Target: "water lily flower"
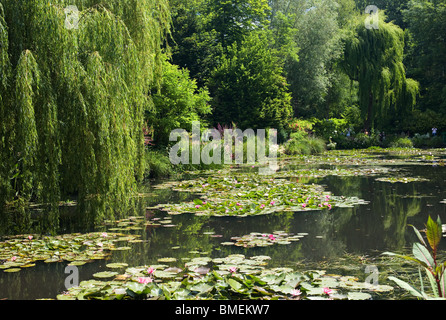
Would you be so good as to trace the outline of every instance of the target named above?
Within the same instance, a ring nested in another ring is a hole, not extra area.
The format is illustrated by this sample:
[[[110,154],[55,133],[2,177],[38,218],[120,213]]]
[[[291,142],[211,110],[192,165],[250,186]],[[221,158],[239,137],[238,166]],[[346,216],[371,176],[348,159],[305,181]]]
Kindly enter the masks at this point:
[[[100,235],[105,238],[106,237],[108,236],[106,232],[104,232]]]
[[[15,256],[11,257],[11,261],[15,261],[17,258],[18,257]]]
[[[150,277],[139,277],[138,279],[138,283],[145,284],[153,282],[153,279]]]
[[[270,234],[269,237],[270,240],[274,241],[276,239],[273,234]]]
[[[303,203],[302,206],[302,208],[306,208],[307,204],[305,203]]]
[[[326,202],[322,205],[327,206],[328,206],[328,204],[330,203]]]
[[[103,245],[103,243],[99,242],[96,244],[100,247],[104,246]]]
[[[329,200],[330,198],[330,196],[328,195],[326,195],[326,199]]]
[[[154,270],[152,267],[150,267],[147,269],[147,273],[149,274],[153,274]]]
[[[115,294],[119,295],[124,294],[126,294],[126,289],[122,288],[118,288],[114,289]]]
[[[323,290],[324,294],[330,295],[332,292],[332,290],[326,287],[324,287]]]
[[[271,201],[270,204],[271,205],[275,205],[275,201]]]
[[[199,205],[195,205],[195,208],[198,209],[202,206]]]
[[[322,204],[318,204],[318,207],[322,207],[323,205]]]
[[[235,273],[237,271],[237,267],[230,267],[229,270],[231,273]]]
[[[261,209],[265,208],[265,204],[261,204],[260,207]]]
[[[236,204],[238,206],[242,206],[242,203],[241,205],[238,201]]]
[[[202,204],[205,205],[206,205],[206,202],[204,200]]]
[[[329,211],[330,210],[332,209],[332,205],[330,204],[328,204]]]
[[[31,236],[30,234],[28,237],[29,240],[32,240],[33,238],[32,234]]]
[[[301,295],[302,292],[301,291],[297,289],[293,289],[291,292],[292,297],[293,296],[297,296]]]

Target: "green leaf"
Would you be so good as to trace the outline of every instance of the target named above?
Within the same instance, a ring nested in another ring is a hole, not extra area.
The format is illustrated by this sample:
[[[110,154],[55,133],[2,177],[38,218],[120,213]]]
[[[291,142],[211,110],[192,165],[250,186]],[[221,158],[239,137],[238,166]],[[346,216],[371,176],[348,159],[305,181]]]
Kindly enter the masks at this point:
[[[243,286],[242,284],[234,279],[231,278],[227,281],[228,283],[234,291],[241,293],[243,293],[243,289],[242,291]]]
[[[436,223],[433,219],[429,216],[426,228],[426,233],[427,239],[431,247],[435,252],[441,240],[442,236],[442,226],[441,221],[439,216]]]
[[[444,266],[442,272],[440,279],[440,295],[442,298],[446,298],[446,279],[444,270]]]
[[[395,256],[406,260],[415,262],[426,268],[428,268],[428,265],[422,261],[421,261],[410,256],[403,255],[391,252],[384,252],[383,255]]]
[[[416,259],[424,263],[431,269],[432,269],[435,263],[434,260],[431,255],[427,248],[422,245],[416,242],[413,246],[413,254]]]
[[[411,285],[404,281],[392,276],[391,276],[387,279],[394,281],[397,285],[403,289],[407,290],[408,292],[414,296],[419,298],[426,299],[427,297],[426,295],[415,288],[411,286]]]
[[[416,226],[410,225],[414,230],[414,231],[416,234],[420,242],[426,247],[427,247],[426,243],[423,238],[421,234],[417,228],[415,227]]]
[[[190,288],[191,291],[197,291],[201,294],[203,294],[209,292],[213,289],[213,286],[207,284],[203,282],[202,282],[195,285]]]
[[[431,271],[425,268],[426,273],[430,283],[431,287],[433,291],[434,297],[438,298],[439,296],[438,288],[436,282],[436,281]]]

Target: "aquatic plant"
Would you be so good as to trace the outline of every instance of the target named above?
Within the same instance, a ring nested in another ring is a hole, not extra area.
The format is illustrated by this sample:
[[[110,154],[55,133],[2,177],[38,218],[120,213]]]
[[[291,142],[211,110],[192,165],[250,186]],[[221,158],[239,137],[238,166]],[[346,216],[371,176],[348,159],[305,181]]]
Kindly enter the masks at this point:
[[[433,294],[434,298],[446,298],[446,283],[445,272],[446,262],[440,263],[442,262],[437,261],[437,252],[442,236],[442,224],[439,216],[435,222],[429,215],[425,231],[429,247],[419,231],[419,230],[412,226],[420,242],[421,243],[414,243],[412,251],[414,257],[388,252],[382,253],[386,255],[396,256],[415,263],[419,265],[420,268],[424,269],[428,278]],[[432,297],[425,292],[420,269],[419,270],[419,275],[421,283],[421,289],[416,288],[410,284],[402,280],[392,276],[388,278],[396,283],[402,288],[406,290],[414,296],[423,299],[431,299]]]
[[[372,285],[366,282],[361,282],[355,277],[327,274],[322,270],[314,270],[302,272],[289,268],[266,268],[267,261],[272,259],[268,256],[257,256],[247,257],[241,254],[233,254],[222,258],[199,257],[187,263],[185,268],[175,268],[162,265],[151,266],[148,270],[147,266],[130,267],[125,270],[124,274],[116,275],[113,280],[105,281],[94,280],[82,281],[78,287],[73,287],[62,294],[57,295],[57,299],[135,300],[147,299],[192,300],[238,300],[255,299],[276,300],[280,299],[295,300],[331,299],[366,300],[372,299],[372,292],[391,292],[393,287],[385,285]],[[108,277],[111,273],[103,272],[100,276]]]

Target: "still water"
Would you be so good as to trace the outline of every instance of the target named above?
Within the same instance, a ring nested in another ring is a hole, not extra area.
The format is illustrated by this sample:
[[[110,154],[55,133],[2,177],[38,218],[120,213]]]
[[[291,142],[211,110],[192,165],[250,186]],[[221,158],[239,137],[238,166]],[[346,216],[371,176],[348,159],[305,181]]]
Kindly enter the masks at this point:
[[[440,202],[446,198],[445,182],[446,178],[446,166],[412,165],[394,167],[408,176],[422,177],[429,180],[407,183],[391,183],[378,181],[373,176],[355,176],[349,177],[329,176],[308,181],[322,185],[333,194],[358,197],[370,203],[349,208],[335,208],[331,211],[286,212],[252,217],[210,217],[187,214],[170,216],[168,224],[148,227],[130,232],[141,235],[142,242],[128,244],[132,249],[124,251],[114,251],[108,260],[98,260],[78,267],[80,281],[91,279],[94,273],[107,269],[105,265],[112,262],[124,262],[131,266],[157,264],[160,257],[174,257],[178,261],[172,265],[183,267],[187,258],[199,256],[222,257],[235,253],[241,253],[248,257],[256,255],[266,255],[271,257],[269,267],[282,266],[305,269],[317,267],[341,273],[365,277],[363,259],[371,261],[385,251],[400,251],[409,248],[417,239],[408,223],[422,229],[430,214],[434,219],[438,216],[446,222],[446,204]],[[65,289],[66,263],[49,263],[39,262],[34,266],[15,273],[0,272],[0,299],[31,299],[54,298]],[[279,230],[292,233],[307,233],[300,241],[288,245],[251,248],[221,245],[232,237],[245,235],[252,232],[269,233]],[[161,203],[174,203],[192,198],[192,195],[166,190],[152,190],[149,185],[142,190],[148,194],[142,201],[138,214],[145,216],[150,220],[164,219],[166,214],[159,211],[146,211],[146,207]],[[93,231],[106,231],[107,227],[102,225],[86,229],[82,219],[77,218],[83,212],[76,212],[76,206],[61,207],[55,230],[58,234]],[[20,216],[2,221],[2,236],[23,231],[30,233],[41,225],[27,215],[28,229],[19,228]]]

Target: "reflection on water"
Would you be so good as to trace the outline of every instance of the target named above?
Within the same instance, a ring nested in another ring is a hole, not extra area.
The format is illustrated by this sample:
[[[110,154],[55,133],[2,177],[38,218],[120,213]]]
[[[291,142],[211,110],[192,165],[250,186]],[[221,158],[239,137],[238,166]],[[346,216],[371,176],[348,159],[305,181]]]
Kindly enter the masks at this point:
[[[446,222],[445,204],[440,203],[446,196],[443,186],[446,178],[446,167],[413,166],[399,167],[409,176],[421,176],[430,180],[425,182],[401,183],[376,182],[375,177],[360,176],[346,177],[331,176],[314,180],[336,195],[356,196],[371,203],[351,208],[336,208],[329,212],[321,211],[292,213],[288,212],[254,217],[209,217],[187,214],[172,216],[172,227],[152,226],[131,232],[141,234],[142,243],[130,243],[131,250],[114,252],[108,261],[99,260],[79,267],[80,281],[91,279],[93,273],[107,269],[106,264],[112,262],[125,262],[132,266],[159,264],[158,259],[164,257],[173,257],[177,259],[176,265],[182,267],[188,258],[199,256],[224,257],[233,253],[241,253],[247,256],[266,255],[272,257],[268,266],[304,266],[312,263],[323,262],[329,266],[347,254],[362,256],[378,255],[384,251],[396,251],[412,245],[417,239],[407,224],[422,228],[429,214],[434,217],[438,215]],[[61,206],[60,215],[45,215],[45,208],[1,215],[0,235],[36,233],[51,234],[107,230],[104,225],[95,226],[84,212],[95,208],[84,208],[82,213],[76,206]],[[47,264],[40,262],[31,268],[25,268],[17,273],[0,273],[0,298],[21,299],[55,298],[64,288],[66,262]],[[299,241],[290,244],[255,248],[248,248],[220,245],[232,237],[245,235],[252,232],[271,233],[279,230],[291,233],[309,233]],[[146,212],[146,207],[159,203],[174,203],[190,199],[193,195],[165,190],[152,190],[147,187],[141,191],[147,195],[139,200],[133,215],[143,215],[150,219],[166,215],[159,212]]]

